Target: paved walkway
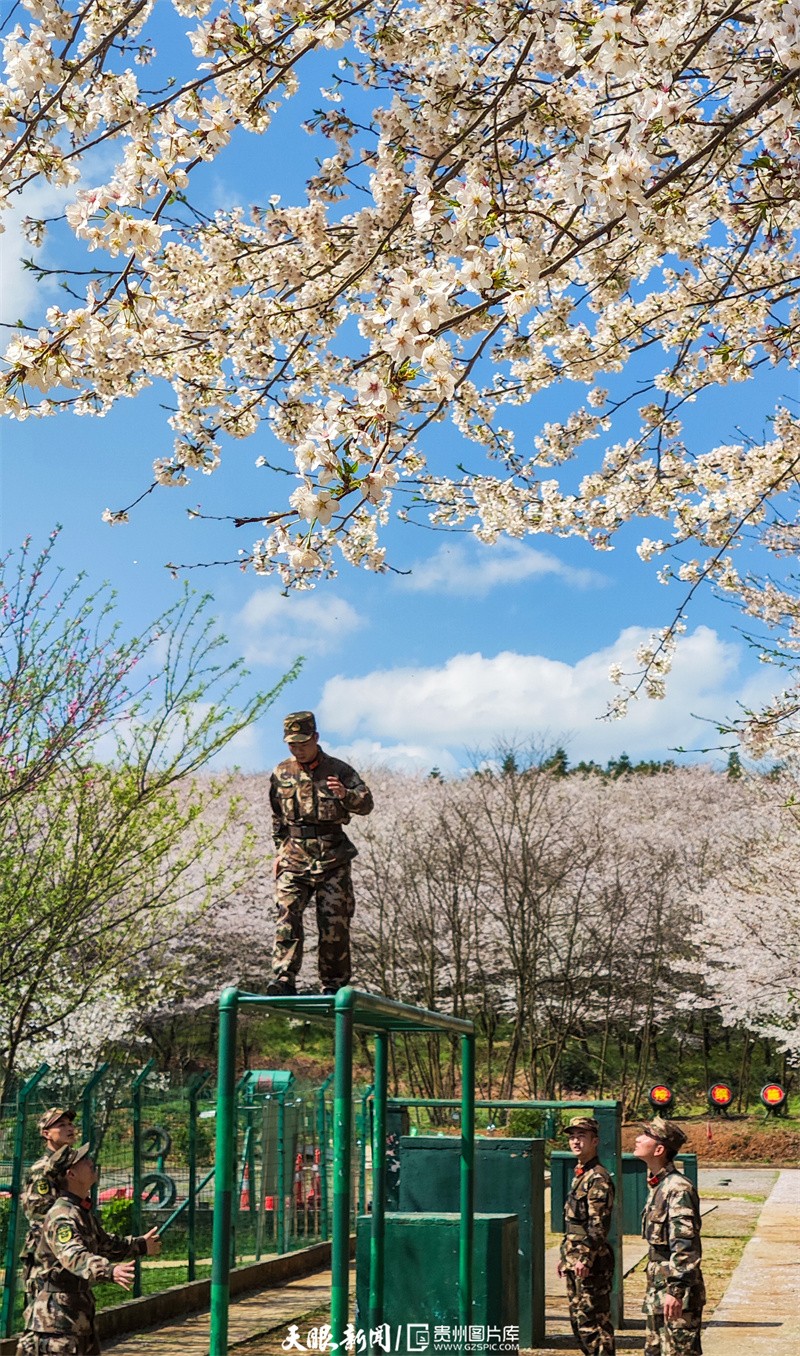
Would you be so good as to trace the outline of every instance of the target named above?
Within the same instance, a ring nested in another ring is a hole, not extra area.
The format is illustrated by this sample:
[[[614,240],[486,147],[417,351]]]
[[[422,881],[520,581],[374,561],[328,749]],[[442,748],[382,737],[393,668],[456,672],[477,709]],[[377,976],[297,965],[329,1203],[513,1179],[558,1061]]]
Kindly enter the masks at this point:
[[[800,1170],[783,1170],[759,1216],[757,1227],[722,1299],[702,1336],[704,1356],[798,1356],[800,1345]],[[290,1322],[296,1323],[304,1337],[310,1324],[303,1319],[329,1305],[331,1276],[329,1271],[302,1278],[278,1288],[244,1296],[231,1304],[229,1320],[229,1351],[249,1346],[254,1353],[262,1350],[257,1336],[272,1331],[284,1336]],[[206,1356],[209,1348],[209,1315],[207,1310],[151,1331],[119,1338],[103,1349],[118,1356]],[[551,1247],[546,1251],[546,1285],[549,1349],[574,1352],[565,1311],[563,1284],[555,1275],[559,1248]],[[645,1253],[640,1239],[625,1238],[622,1250],[626,1275]],[[635,1328],[619,1334],[619,1350],[641,1351],[644,1335]],[[748,1185],[743,1175],[738,1188],[744,1191]],[[263,1349],[279,1347],[279,1343],[264,1343]],[[732,1173],[720,1177],[727,1183]]]
[[[800,1351],[800,1170],[783,1170],[760,1214],[755,1233],[746,1246],[741,1260],[703,1335],[703,1356],[789,1356]]]
[[[330,1303],[331,1272],[325,1271],[291,1281],[273,1289],[247,1294],[233,1301],[229,1310],[229,1351],[251,1344],[259,1336],[279,1327],[284,1335],[290,1322],[303,1326],[302,1319]],[[117,1356],[144,1356],[147,1352],[162,1356],[206,1356],[209,1350],[210,1316],[207,1310],[137,1334],[128,1334],[104,1345],[104,1350]]]

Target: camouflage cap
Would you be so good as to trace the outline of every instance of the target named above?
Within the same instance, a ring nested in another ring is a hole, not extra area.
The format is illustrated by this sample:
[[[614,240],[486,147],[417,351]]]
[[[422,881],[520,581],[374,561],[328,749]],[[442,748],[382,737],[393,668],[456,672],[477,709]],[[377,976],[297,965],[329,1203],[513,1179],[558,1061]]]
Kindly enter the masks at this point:
[[[575,1132],[589,1132],[599,1136],[599,1126],[598,1122],[594,1117],[586,1116],[577,1116],[572,1118],[568,1124],[564,1129],[564,1133],[569,1135]]]
[[[50,1160],[47,1170],[47,1175],[57,1180],[61,1179],[66,1175],[67,1171],[89,1155],[91,1151],[91,1145],[87,1142],[79,1146],[74,1147],[65,1145],[56,1152]]]
[[[644,1133],[664,1145],[673,1157],[686,1142],[687,1136],[676,1122],[656,1117],[648,1122],[642,1123],[642,1129]]]
[[[286,716],[283,723],[284,740],[288,743],[301,743],[313,737],[317,732],[315,717],[313,713],[309,711],[293,712]]]
[[[41,1115],[37,1123],[39,1133],[42,1134],[62,1118],[66,1118],[74,1123],[76,1116],[76,1109],[69,1107],[56,1106],[48,1109]]]

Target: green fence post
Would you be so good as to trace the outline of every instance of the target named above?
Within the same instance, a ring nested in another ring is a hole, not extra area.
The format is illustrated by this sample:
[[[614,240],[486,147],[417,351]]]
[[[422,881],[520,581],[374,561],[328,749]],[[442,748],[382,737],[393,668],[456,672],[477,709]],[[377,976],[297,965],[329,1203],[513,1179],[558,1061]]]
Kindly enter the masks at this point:
[[[367,1147],[370,1139],[369,1128],[370,1123],[369,1114],[369,1101],[373,1094],[375,1088],[371,1085],[366,1088],[361,1098],[360,1123],[359,1191],[357,1208],[359,1214],[365,1214],[367,1205],[366,1174],[366,1167]],[[373,1181],[374,1179],[374,1157],[373,1159]]]
[[[622,1105],[619,1101],[593,1105],[592,1111],[598,1122],[599,1131],[598,1144],[598,1155],[601,1161],[614,1174],[615,1198],[609,1234],[609,1240],[615,1259],[611,1296],[611,1321],[615,1329],[621,1329],[624,1325],[623,1262],[622,1242],[623,1238],[623,1216],[624,1190],[621,1139]]]
[[[23,1084],[18,1093],[12,1167],[11,1184],[2,1188],[10,1193],[10,1201],[6,1247],[2,1310],[0,1314],[0,1331],[5,1338],[11,1336],[13,1331],[17,1270],[16,1243],[20,1209],[20,1196],[22,1184],[27,1105],[31,1093],[49,1070],[49,1066],[44,1062],[32,1077]]]
[[[334,1075],[332,1070],[317,1090],[317,1135],[320,1148],[320,1196],[321,1238],[326,1241],[330,1235],[330,1222],[328,1180],[328,1138],[327,1117],[325,1103],[325,1094],[331,1083]]]
[[[347,987],[338,991],[335,1001],[335,1019],[333,1161],[333,1231],[331,1255],[332,1282],[331,1291],[331,1341],[338,1347],[343,1347],[345,1332],[349,1317],[349,1268],[351,1165],[353,1020],[354,990]]]
[[[372,1151],[372,1209],[370,1255],[370,1281],[369,1326],[371,1330],[378,1330],[382,1322],[384,1301],[385,1223],[386,1173],[386,1117],[388,1050],[388,1034],[384,1031],[375,1032],[374,1093]]]
[[[277,1095],[277,1118],[276,1139],[277,1151],[276,1202],[275,1223],[276,1251],[282,1253],[286,1251],[286,1217],[285,1200],[286,1196],[285,1147],[285,1094],[282,1089]]]
[[[236,1040],[239,990],[231,987],[224,990],[219,1001],[219,1055],[216,1118],[215,1191],[212,1258],[210,1356],[227,1356],[232,1200],[234,1187],[235,1075]]]
[[[474,1224],[473,1210],[474,1198],[474,1139],[475,1117],[474,1087],[475,1075],[475,1036],[461,1036],[462,1060],[461,1153],[460,1188],[459,1290],[460,1294],[460,1318],[462,1326],[470,1324],[472,1304],[472,1271]]]
[[[132,1102],[133,1158],[132,1234],[137,1237],[143,1233],[142,1224],[141,1190],[142,1172],[141,1137],[141,1091],[143,1083],[154,1066],[155,1061],[151,1058],[133,1081],[131,1086]],[[141,1260],[138,1256],[135,1261],[133,1297],[141,1297]]]
[[[191,1282],[196,1278],[196,1205],[197,1183],[197,1131],[198,1101],[200,1092],[210,1078],[209,1071],[193,1075],[188,1084],[189,1114],[188,1141],[189,1172],[187,1213],[188,1217],[187,1280]]]

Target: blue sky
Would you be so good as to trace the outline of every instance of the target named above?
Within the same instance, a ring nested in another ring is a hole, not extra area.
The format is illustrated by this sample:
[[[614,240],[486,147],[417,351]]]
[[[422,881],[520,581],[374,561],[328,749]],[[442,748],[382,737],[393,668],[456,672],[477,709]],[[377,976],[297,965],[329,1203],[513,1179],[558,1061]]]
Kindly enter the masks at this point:
[[[300,677],[261,725],[240,739],[234,757],[246,770],[267,768],[281,756],[280,717],[285,710],[314,708],[325,746],[361,766],[383,761],[400,768],[456,772],[499,740],[567,747],[571,759],[605,759],[624,750],[632,757],[667,757],[676,746],[698,749],[718,742],[712,723],[764,698],[777,683],[736,632],[737,617],[730,606],[704,594],[693,607],[664,702],[639,701],[622,723],[601,719],[614,691],[606,675],[612,661],[630,669],[634,650],[651,630],[670,622],[681,595],[656,583],[654,568],[639,561],[634,546],[644,531],[625,530],[613,552],[596,553],[581,542],[534,538],[484,547],[468,533],[454,535],[394,524],[386,537],[391,565],[410,574],[369,575],[343,564],[339,578],[311,592],[282,597],[277,583],[231,567],[202,568],[184,575],[196,589],[209,592],[233,653],[245,657],[255,686],[270,687],[299,653],[307,657]],[[57,522],[64,525],[57,558],[69,576],[83,569],[92,584],[111,581],[125,629],[140,629],[176,597],[181,587],[164,563],[231,559],[240,543],[231,527],[190,520],[186,510],[198,504],[209,514],[259,513],[272,506],[255,457],[276,453],[266,434],[226,447],[220,472],[185,489],[158,490],[141,504],[126,527],[102,524],[102,510],[128,504],[149,482],[152,459],[169,453],[171,437],[156,390],[98,420],[68,416],[0,425],[0,532],[5,550],[29,534],[40,543]],[[797,394],[785,373],[770,371],[750,384],[728,388],[705,402],[692,427],[698,451],[736,437],[740,424],[756,438],[766,431],[766,417],[781,396]],[[53,210],[53,193],[34,188],[0,240],[3,266],[3,320],[35,323],[56,291],[38,288],[16,261],[31,248],[20,241],[19,218]],[[270,144],[259,147],[264,199],[273,191],[297,195],[300,154],[312,169],[314,142],[298,132],[296,141],[283,139],[278,163]],[[208,202],[229,205],[241,199],[253,170],[252,140],[205,172]],[[558,408],[558,392],[548,405],[518,413],[518,426],[532,435]],[[282,111],[286,129],[300,120],[299,103]],[[257,532],[245,527],[240,545],[247,550]],[[104,166],[95,163],[86,172],[100,178]],[[436,438],[456,437],[437,426]]]

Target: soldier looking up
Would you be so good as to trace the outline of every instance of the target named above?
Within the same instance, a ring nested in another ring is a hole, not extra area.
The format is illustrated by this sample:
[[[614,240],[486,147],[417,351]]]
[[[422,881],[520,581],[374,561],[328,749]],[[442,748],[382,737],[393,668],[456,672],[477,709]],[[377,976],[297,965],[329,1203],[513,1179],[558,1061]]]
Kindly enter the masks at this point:
[[[53,1155],[64,1146],[70,1146],[75,1142],[78,1132],[75,1124],[76,1110],[68,1107],[51,1107],[39,1118],[38,1129],[45,1142],[45,1153],[29,1167],[21,1193],[20,1202],[29,1225],[21,1256],[26,1303],[30,1301],[35,1286],[37,1266],[36,1252],[41,1232],[42,1221],[59,1194],[49,1173]]]
[[[274,867],[277,918],[273,958],[273,979],[267,987],[267,994],[294,995],[302,963],[304,938],[303,914],[311,898],[315,898],[318,933],[318,970],[323,993],[333,994],[351,980],[350,925],[355,906],[350,865],[358,851],[343,830],[353,814],[368,815],[373,807],[372,794],[353,767],[324,753],[319,744],[314,713],[305,711],[289,714],[284,721],[284,737],[291,755],[277,766],[271,777],[270,796],[276,852]]]
[[[581,1116],[571,1119],[566,1131],[570,1150],[578,1159],[565,1205],[564,1219],[565,1235],[562,1243],[558,1274],[566,1279],[571,1327],[584,1356],[615,1356],[615,1342],[610,1313],[610,1302],[614,1263],[613,1253],[607,1241],[612,1217],[615,1189],[609,1173],[600,1163],[597,1154],[599,1134],[598,1122],[594,1117]]]
[[[649,1244],[646,1293],[643,1308],[646,1318],[645,1356],[698,1356],[702,1351],[700,1333],[705,1290],[700,1264],[702,1254],[699,1200],[696,1189],[686,1176],[675,1167],[673,1160],[687,1138],[676,1122],[657,1117],[643,1125],[634,1147],[634,1154],[646,1164],[648,1171],[648,1195],[642,1218],[642,1234]]]
[[[131,1289],[135,1263],[126,1259],[159,1253],[162,1246],[155,1227],[141,1237],[111,1235],[106,1233],[87,1201],[98,1174],[86,1143],[78,1148],[64,1146],[51,1159],[50,1171],[58,1196],[43,1220],[37,1254],[36,1286],[25,1314],[25,1328],[18,1345],[16,1356],[99,1356],[100,1350],[95,1328],[95,1302],[90,1287],[104,1281],[112,1281],[126,1290]]]

